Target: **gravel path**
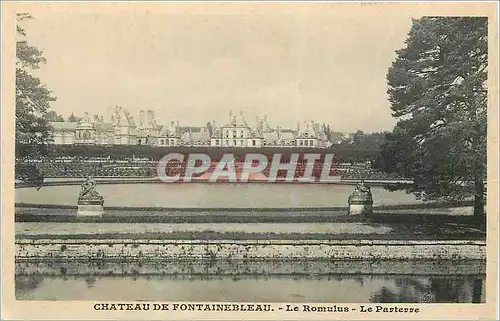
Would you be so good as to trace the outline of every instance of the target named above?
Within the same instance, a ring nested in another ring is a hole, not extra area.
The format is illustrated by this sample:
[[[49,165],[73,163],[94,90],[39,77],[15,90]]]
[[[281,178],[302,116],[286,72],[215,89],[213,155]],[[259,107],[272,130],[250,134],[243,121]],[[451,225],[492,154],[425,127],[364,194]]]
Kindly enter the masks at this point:
[[[187,224],[161,224],[139,223],[46,223],[39,222],[29,223],[17,222],[15,227],[16,231],[16,235],[55,235],[78,234],[123,234],[190,232],[196,232],[209,231],[223,233],[231,232],[244,233],[293,233],[336,234],[388,234],[392,231],[391,227],[381,225],[376,226],[360,223],[264,223],[242,224],[235,223],[213,224],[209,223]]]

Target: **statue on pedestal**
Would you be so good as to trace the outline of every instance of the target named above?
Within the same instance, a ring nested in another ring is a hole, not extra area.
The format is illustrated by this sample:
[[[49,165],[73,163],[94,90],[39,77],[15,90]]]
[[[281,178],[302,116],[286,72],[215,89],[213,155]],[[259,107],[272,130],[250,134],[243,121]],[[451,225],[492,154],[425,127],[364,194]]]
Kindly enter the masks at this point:
[[[372,207],[373,203],[373,199],[370,187],[366,185],[363,179],[356,186],[354,192],[350,195],[348,199],[349,209],[349,215],[360,215],[358,214],[371,215],[373,212]]]
[[[81,189],[78,200],[78,204],[88,203],[97,204],[95,203],[103,205],[104,201],[103,197],[95,190],[96,184],[93,178],[91,177],[87,177],[87,179],[82,183],[81,188]]]
[[[104,209],[103,211],[104,198],[95,190],[96,184],[93,178],[89,176],[82,184],[78,199],[78,216],[102,216]]]

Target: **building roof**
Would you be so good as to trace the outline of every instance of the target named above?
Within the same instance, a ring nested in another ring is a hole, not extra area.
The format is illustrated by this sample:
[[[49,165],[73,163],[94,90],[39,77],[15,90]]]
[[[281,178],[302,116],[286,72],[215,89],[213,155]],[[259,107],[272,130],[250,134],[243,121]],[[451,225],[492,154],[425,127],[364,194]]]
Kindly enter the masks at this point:
[[[204,127],[200,127],[194,126],[196,127],[188,126],[180,126],[176,128],[178,129],[178,131],[182,133],[185,132],[191,131],[192,132],[200,132]]]
[[[97,122],[99,123],[94,123],[94,126],[97,131],[114,131],[114,127],[112,123],[101,123]]]
[[[172,138],[180,138],[178,134],[174,132],[170,131],[162,131],[159,135],[158,137],[160,137],[167,138],[165,137]]]
[[[293,131],[281,131],[279,137],[280,135],[280,139],[291,140],[295,139],[295,135]]]
[[[214,138],[220,138],[222,134],[221,133],[221,128],[219,127],[212,129],[212,133],[211,137]]]
[[[53,127],[54,131],[60,131],[58,132],[67,131],[74,131],[78,125],[76,122],[50,122],[50,125]]]
[[[288,141],[296,139],[295,138],[295,134],[292,132],[282,132],[274,131],[272,132],[267,132],[263,133],[263,139],[267,141],[280,140],[288,140]]]
[[[308,131],[301,131],[297,136],[297,138],[307,138],[305,139],[312,138],[316,138],[316,134],[314,132]]]
[[[181,140],[184,142],[194,143],[197,142],[205,142],[210,141],[210,136],[208,132],[209,131],[201,132],[188,132],[190,131],[183,133],[181,136]]]
[[[140,128],[139,128],[137,132],[137,136],[140,137],[145,137],[151,134],[150,133],[148,130],[147,130]]]
[[[253,138],[262,138],[263,136],[261,132],[257,129],[252,129],[250,133],[250,137]]]

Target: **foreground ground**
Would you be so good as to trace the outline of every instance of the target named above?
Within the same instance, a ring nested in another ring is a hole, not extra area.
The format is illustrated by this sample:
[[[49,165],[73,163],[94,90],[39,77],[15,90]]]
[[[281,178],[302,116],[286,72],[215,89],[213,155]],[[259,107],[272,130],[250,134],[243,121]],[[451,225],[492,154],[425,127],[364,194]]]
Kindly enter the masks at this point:
[[[124,238],[131,239],[230,240],[258,240],[271,239],[294,240],[304,239],[333,240],[353,240],[360,239],[383,240],[485,240],[486,236],[484,222],[470,215],[463,215],[466,211],[454,210],[455,215],[441,214],[451,209],[421,210],[402,210],[382,213],[377,211],[371,218],[346,215],[344,211],[309,211],[247,212],[243,211],[223,212],[171,212],[165,213],[122,211],[108,211],[102,218],[79,218],[68,210],[17,208],[16,213],[16,238],[47,238],[70,239],[83,238],[118,239]]]

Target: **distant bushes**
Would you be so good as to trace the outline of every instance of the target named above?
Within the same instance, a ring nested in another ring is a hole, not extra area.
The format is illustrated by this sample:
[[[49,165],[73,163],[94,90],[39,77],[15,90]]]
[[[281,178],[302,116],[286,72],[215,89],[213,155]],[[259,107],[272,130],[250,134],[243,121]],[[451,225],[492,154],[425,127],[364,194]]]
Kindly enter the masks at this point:
[[[212,160],[218,160],[223,154],[232,153],[237,159],[243,159],[247,153],[257,153],[271,156],[276,153],[282,154],[285,160],[291,153],[305,154],[303,153],[335,154],[335,160],[341,162],[356,162],[371,161],[376,160],[380,153],[380,149],[376,146],[372,148],[366,147],[361,148],[346,144],[336,145],[326,149],[296,147],[292,148],[269,147],[257,148],[221,148],[199,147],[164,147],[144,146],[138,145],[130,146],[112,145],[114,146],[92,145],[52,145],[48,146],[48,154],[53,157],[93,158],[98,157],[109,158],[115,160],[131,159],[132,157],[141,158],[147,158],[153,160],[159,160],[165,155],[169,153],[179,153],[187,155],[193,153],[201,153],[209,155]],[[29,145],[17,145],[16,148],[19,152],[30,149]]]

